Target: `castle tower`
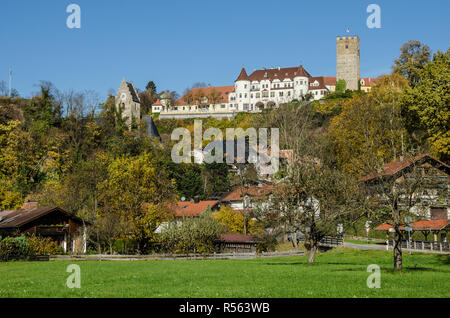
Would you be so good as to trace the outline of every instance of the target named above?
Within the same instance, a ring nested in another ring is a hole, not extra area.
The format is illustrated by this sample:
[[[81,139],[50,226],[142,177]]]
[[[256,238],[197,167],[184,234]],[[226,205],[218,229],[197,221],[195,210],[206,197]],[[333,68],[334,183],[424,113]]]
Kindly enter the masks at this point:
[[[249,110],[250,100],[250,83],[251,83],[249,78],[244,67],[243,67],[238,77],[235,81],[235,86],[236,98],[238,102],[238,110],[245,110],[245,111]]]
[[[122,117],[127,119],[126,120],[127,125],[131,128],[131,126],[133,119],[137,121],[141,118],[140,107],[140,100],[137,91],[132,82],[127,82],[123,79],[119,88],[116,95],[115,100],[116,108],[119,109],[119,106],[122,110]]]
[[[346,88],[353,90],[358,90],[358,85],[360,78],[360,47],[359,38],[356,36],[340,37],[338,36],[336,41],[337,43],[337,51],[336,74],[336,80],[338,81],[342,79],[346,81]]]

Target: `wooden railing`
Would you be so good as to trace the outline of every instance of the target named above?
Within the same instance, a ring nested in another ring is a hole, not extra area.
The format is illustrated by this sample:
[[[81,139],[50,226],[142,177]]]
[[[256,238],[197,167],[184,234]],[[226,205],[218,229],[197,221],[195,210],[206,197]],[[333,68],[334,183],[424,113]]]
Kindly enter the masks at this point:
[[[99,255],[101,254],[93,255],[59,255],[51,256],[49,260],[71,261],[76,260],[91,261],[128,260],[140,260],[144,261],[157,260],[185,260],[224,259],[245,259],[264,258],[273,257],[296,256],[301,256],[305,255],[305,251],[287,251],[285,252],[263,252],[259,253],[255,252],[247,253],[224,253],[202,254],[161,254],[139,255]]]
[[[320,242],[319,245],[322,246],[334,247],[339,246],[344,244],[344,240],[342,236],[338,237],[325,236]],[[303,242],[304,238],[300,238],[299,242]]]
[[[427,250],[431,251],[440,252],[450,252],[450,243],[448,242],[440,242],[424,241],[410,240],[412,241],[402,240],[401,245],[402,249],[420,250],[421,251]],[[393,247],[393,240],[389,240],[389,247]]]

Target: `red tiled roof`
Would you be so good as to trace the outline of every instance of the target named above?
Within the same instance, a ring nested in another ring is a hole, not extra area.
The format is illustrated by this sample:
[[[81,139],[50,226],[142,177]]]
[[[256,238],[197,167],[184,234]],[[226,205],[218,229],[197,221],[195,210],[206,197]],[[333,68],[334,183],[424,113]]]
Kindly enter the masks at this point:
[[[379,225],[379,226],[374,229],[376,230],[388,230],[392,228],[392,226],[388,224],[383,224]]]
[[[324,84],[328,86],[335,86],[336,84],[336,77],[322,77],[324,81]]]
[[[421,220],[413,223],[412,225],[412,229],[415,230],[441,230],[445,228],[450,224],[450,220],[444,219],[440,219],[438,220]],[[388,230],[392,228],[392,226],[388,224],[383,224],[374,229],[376,230]],[[402,225],[399,229],[403,230],[406,228]]]
[[[245,68],[242,68],[240,73],[236,80],[235,79],[235,83],[236,81],[245,80],[249,80],[249,78],[246,72]]]
[[[228,102],[228,97],[230,93],[234,91],[234,86],[210,86],[208,87],[194,88],[189,91],[193,94],[195,94],[200,91],[202,91],[206,97],[214,90],[221,94],[221,102],[226,103]],[[189,105],[185,102],[185,98],[186,94],[179,99],[175,102],[176,107],[177,106],[182,106]]]
[[[376,84],[377,80],[377,78],[361,78],[362,81],[363,79],[364,84],[360,85],[363,87],[369,87],[375,84]]]
[[[379,176],[391,176],[395,174],[417,162],[421,160],[427,160],[433,163],[441,165],[449,174],[450,166],[427,154],[420,154],[415,157],[411,160],[395,161],[385,164],[382,168],[382,172],[377,174],[372,173],[360,179],[360,181],[368,181],[373,179]]]
[[[257,237],[248,235],[240,234],[228,233],[230,234],[222,234],[220,238],[220,241],[224,242],[243,243],[256,243],[257,241]]]
[[[311,75],[304,69],[302,65],[297,67],[281,68],[267,69],[255,70],[249,77],[248,75],[248,80],[253,81],[269,80],[272,81],[278,79],[282,81],[287,78],[292,79],[293,81],[294,77],[300,76],[307,77],[311,77]]]
[[[156,99],[158,100],[153,104],[151,105],[154,106],[163,106],[160,101],[160,99]]]
[[[309,90],[316,90],[323,89],[327,89],[325,82],[324,77],[311,77],[309,80]],[[312,84],[316,81],[317,81],[319,85],[317,86],[312,86]]]
[[[207,210],[208,206],[212,209],[214,207],[220,202],[216,200],[212,200],[210,201],[200,201],[197,203],[189,201],[177,201],[173,207],[175,212],[176,217],[190,216],[189,217],[195,216],[193,217],[198,217],[204,212]]]
[[[174,216],[179,217],[198,217],[207,210],[208,206],[212,209],[219,204],[219,200],[212,200],[208,201],[200,201],[196,203],[192,201],[179,201],[169,204],[168,207],[174,212]],[[145,209],[149,206],[155,205],[152,203],[143,203],[141,208]]]
[[[259,188],[257,185],[253,185],[249,187],[248,186],[247,192],[250,198],[259,199],[261,199],[265,197],[269,194],[274,190],[274,186],[272,185],[263,185]],[[240,188],[237,188],[223,199],[225,201],[239,201],[243,200],[242,196],[242,192]]]

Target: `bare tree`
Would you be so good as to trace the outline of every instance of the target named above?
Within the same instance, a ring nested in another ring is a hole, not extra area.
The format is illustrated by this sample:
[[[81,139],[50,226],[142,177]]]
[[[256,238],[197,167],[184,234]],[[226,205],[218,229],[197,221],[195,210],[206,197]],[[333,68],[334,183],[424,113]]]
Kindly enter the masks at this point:
[[[8,87],[5,81],[1,80],[3,81],[0,81],[0,96],[7,96],[9,92]]]
[[[277,111],[273,111],[262,119],[268,127],[278,127],[280,131],[280,148],[291,150],[293,155],[290,163],[281,172],[282,179],[278,183],[272,196],[257,209],[260,219],[265,218],[272,221],[273,228],[285,227],[288,232],[292,233],[294,247],[296,243],[296,233],[301,232],[305,237],[305,247],[309,252],[309,262],[313,262],[321,240],[326,236],[336,234],[337,224],[350,224],[356,220],[361,212],[360,208],[365,199],[356,182],[352,177],[331,167],[326,165],[322,157],[323,153],[323,146],[314,121],[313,111],[306,106],[301,107],[291,104],[281,105]]]
[[[285,225],[292,236],[294,247],[297,239],[296,234],[300,231],[304,236],[304,244],[309,254],[308,262],[313,263],[321,241],[324,237],[336,235],[337,224],[350,224],[356,220],[361,212],[361,203],[364,199],[355,180],[347,174],[325,166],[320,166],[315,161],[304,161],[300,164],[293,164],[287,175],[277,186],[267,205],[259,208],[266,216],[274,220],[274,224]]]
[[[431,168],[422,161],[409,156],[399,163],[406,167],[393,174],[388,174],[381,170],[374,173],[362,179],[366,189],[370,204],[369,206],[370,218],[378,223],[386,223],[392,226],[394,233],[394,268],[398,270],[402,269],[402,251],[401,242],[403,237],[402,228],[409,225],[411,220],[425,218],[428,209],[427,205],[432,198],[426,193],[435,193],[434,198],[448,198],[448,190],[446,182],[442,182],[441,178],[430,175],[425,172]]]

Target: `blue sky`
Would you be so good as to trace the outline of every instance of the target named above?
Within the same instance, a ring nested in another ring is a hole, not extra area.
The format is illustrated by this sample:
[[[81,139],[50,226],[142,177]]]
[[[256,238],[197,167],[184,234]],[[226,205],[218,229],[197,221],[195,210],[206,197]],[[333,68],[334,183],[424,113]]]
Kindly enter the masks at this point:
[[[13,68],[13,85],[24,98],[37,91],[38,80],[50,80],[58,89],[95,90],[105,98],[109,89],[117,89],[123,76],[142,90],[149,80],[154,80],[159,91],[170,89],[181,93],[195,82],[205,82],[214,85],[232,85],[244,65],[248,73],[258,68],[275,66],[288,67],[301,64],[314,76],[335,76],[336,35],[345,35],[346,26],[361,39],[361,77],[374,77],[389,71],[393,61],[399,54],[400,45],[409,40],[419,40],[430,46],[433,52],[447,49],[450,42],[450,0],[417,1],[413,0],[340,0],[286,0],[282,1],[250,0],[169,0],[163,1],[119,0],[47,0],[37,1],[10,0],[2,2],[0,9],[0,80],[8,81],[8,68]],[[366,27],[367,5],[375,3],[381,7],[381,29],[370,29]],[[81,29],[68,29],[66,8],[71,2],[81,6]]]

